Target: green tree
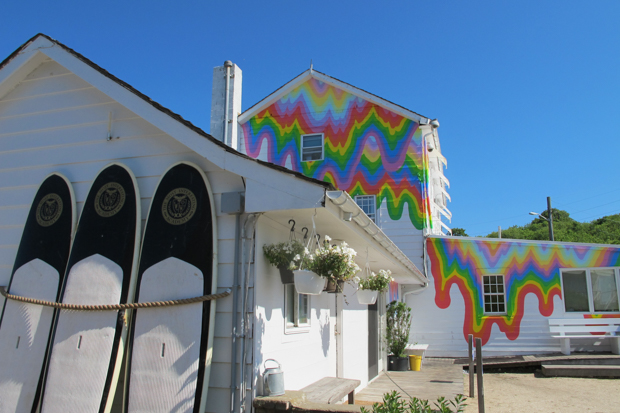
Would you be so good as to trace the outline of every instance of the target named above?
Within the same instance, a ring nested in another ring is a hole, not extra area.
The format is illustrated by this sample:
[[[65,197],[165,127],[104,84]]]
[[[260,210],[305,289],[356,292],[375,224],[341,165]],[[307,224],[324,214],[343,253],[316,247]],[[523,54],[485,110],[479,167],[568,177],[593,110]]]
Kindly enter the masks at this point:
[[[591,222],[581,223],[571,218],[568,212],[557,209],[552,209],[554,234],[555,241],[592,243],[611,244],[620,244],[620,214],[613,215],[600,218]],[[549,241],[548,222],[544,219],[538,216],[529,223],[522,226],[513,226],[502,230],[502,238],[515,239],[540,240]],[[492,238],[497,238],[499,233],[493,232],[486,236]],[[540,214],[547,219],[547,212],[546,210]]]
[[[470,236],[465,232],[465,229],[456,227],[457,228],[452,228],[452,236],[462,236],[466,237]]]

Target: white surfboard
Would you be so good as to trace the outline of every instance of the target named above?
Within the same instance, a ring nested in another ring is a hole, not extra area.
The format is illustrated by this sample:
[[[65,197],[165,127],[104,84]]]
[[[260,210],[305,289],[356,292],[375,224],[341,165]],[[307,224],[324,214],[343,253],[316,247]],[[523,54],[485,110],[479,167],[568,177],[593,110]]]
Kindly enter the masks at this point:
[[[95,179],[85,202],[74,240],[67,268],[66,282],[62,294],[62,303],[93,305],[126,303],[135,293],[135,275],[140,221],[139,196],[134,176],[128,168],[119,164],[111,164],[102,170]],[[126,336],[128,330],[124,313],[116,311],[76,311],[60,310],[57,318],[43,393],[41,407],[41,413],[79,413],[90,412],[108,413],[111,408],[123,358]]]
[[[47,177],[38,190],[26,221],[13,272],[8,289],[10,293],[19,296],[55,302],[58,298],[69,254],[70,245],[75,223],[74,214],[74,200],[71,185],[64,176],[54,173]],[[43,369],[48,348],[54,312],[53,308],[10,300],[6,300],[0,314],[0,413],[31,413],[38,406],[40,388],[43,377]]]
[[[142,246],[137,288],[136,302],[163,301],[194,297],[214,293],[217,287],[216,258],[217,233],[212,193],[205,175],[197,166],[186,163],[178,163],[169,168],[161,179],[152,201]],[[134,316],[130,345],[127,408],[127,412],[205,412],[213,338],[215,300],[192,304],[152,309],[138,309]]]

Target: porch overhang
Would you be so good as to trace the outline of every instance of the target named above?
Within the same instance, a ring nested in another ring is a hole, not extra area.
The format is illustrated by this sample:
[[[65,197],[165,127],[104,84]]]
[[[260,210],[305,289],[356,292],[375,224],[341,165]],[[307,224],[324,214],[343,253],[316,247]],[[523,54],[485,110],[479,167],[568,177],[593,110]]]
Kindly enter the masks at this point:
[[[264,215],[284,227],[291,227],[287,222],[291,219],[295,220],[297,230],[305,226],[312,232],[312,218],[314,217],[316,231],[323,240],[325,235],[329,235],[335,243],[343,241],[357,251],[356,263],[364,269],[368,250],[368,259],[371,269],[376,272],[380,269],[390,270],[394,279],[400,284],[413,284],[424,285],[428,283],[428,279],[413,263],[363,211],[345,191],[325,191],[324,206],[316,208],[294,209],[264,212]]]

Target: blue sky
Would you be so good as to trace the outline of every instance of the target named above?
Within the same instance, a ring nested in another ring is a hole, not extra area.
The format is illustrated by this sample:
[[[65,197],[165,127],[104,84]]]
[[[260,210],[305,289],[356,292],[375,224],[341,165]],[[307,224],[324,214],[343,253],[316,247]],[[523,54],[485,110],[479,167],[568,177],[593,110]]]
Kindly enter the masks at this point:
[[[311,59],[316,69],[431,118],[439,118],[442,151],[449,161],[446,175],[452,183],[450,208],[454,217],[450,226],[464,227],[470,235],[480,235],[530,221],[529,211],[543,212],[549,195],[554,207],[567,210],[576,220],[587,221],[620,212],[620,1],[614,1],[388,1],[185,1],[158,3],[143,1],[5,1],[0,1],[0,61],[37,33],[43,32],[70,47],[208,132],[213,68],[230,59],[243,69],[243,105],[246,109],[309,67]]]

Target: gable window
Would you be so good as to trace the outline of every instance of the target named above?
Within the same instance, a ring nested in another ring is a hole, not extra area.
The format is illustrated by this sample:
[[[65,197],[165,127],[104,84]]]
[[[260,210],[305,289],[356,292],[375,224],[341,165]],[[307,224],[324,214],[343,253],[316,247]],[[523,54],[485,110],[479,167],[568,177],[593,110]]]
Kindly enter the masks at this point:
[[[569,269],[561,271],[562,279],[562,288],[566,312],[616,312],[620,311],[618,291],[618,275],[619,269],[609,268],[594,268],[590,269]]]
[[[484,299],[484,314],[506,314],[506,307],[504,277],[503,275],[487,275],[483,277],[483,283],[484,291],[483,295]]]
[[[297,293],[294,284],[287,284],[285,287],[285,310],[286,330],[304,327],[310,327],[310,295],[302,294]]]
[[[306,161],[311,161],[322,160],[324,157],[324,134],[310,134],[308,135],[301,135],[301,160],[305,162]]]
[[[356,196],[355,201],[371,220],[376,223],[376,195],[364,195],[362,196]]]

